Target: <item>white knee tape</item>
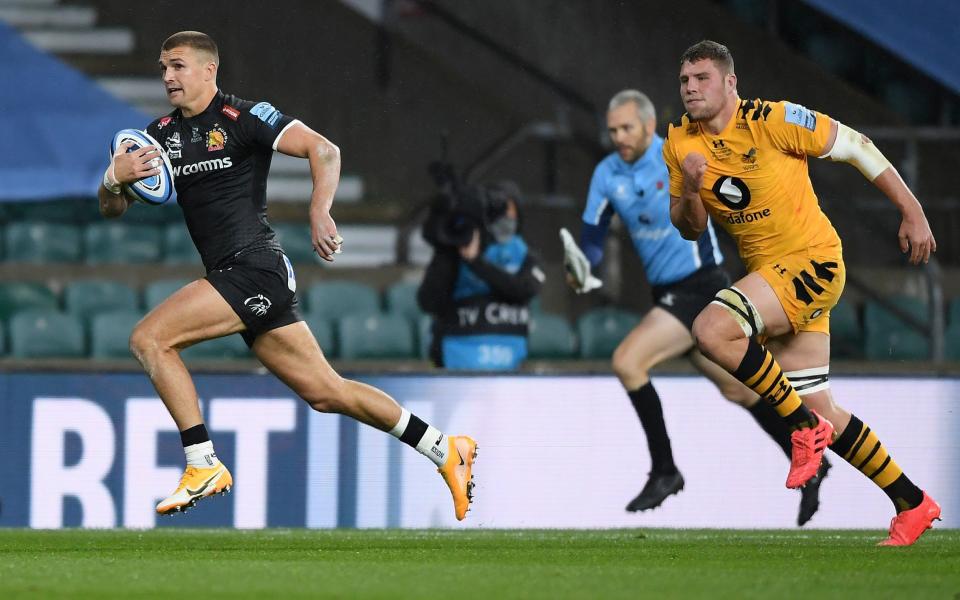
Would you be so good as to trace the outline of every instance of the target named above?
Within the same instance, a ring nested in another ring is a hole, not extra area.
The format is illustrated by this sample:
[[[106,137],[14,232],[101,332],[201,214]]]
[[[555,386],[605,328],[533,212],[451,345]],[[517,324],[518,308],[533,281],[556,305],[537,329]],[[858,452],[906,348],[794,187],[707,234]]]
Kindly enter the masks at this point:
[[[712,303],[727,309],[733,316],[744,332],[749,337],[754,337],[764,332],[764,326],[761,316],[748,297],[735,287],[731,287],[718,291]]]
[[[794,371],[786,372],[784,374],[790,382],[798,395],[803,396],[830,388],[828,378],[829,366],[824,366]]]

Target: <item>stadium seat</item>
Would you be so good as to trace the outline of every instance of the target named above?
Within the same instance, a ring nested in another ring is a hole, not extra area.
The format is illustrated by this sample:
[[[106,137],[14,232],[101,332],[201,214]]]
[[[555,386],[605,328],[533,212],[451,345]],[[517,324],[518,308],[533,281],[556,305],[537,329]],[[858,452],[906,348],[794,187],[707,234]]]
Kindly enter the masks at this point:
[[[928,359],[930,355],[929,341],[927,337],[909,326],[877,303],[872,301],[866,303],[864,322],[866,337],[865,348],[866,358],[873,360],[919,360]],[[890,298],[896,305],[926,324],[929,319],[927,306],[923,302],[908,296],[899,295]]]
[[[2,323],[0,323],[0,355],[6,355],[8,350],[7,345],[8,347],[7,339],[6,328],[2,326]]]
[[[222,337],[204,341],[182,351],[181,355],[184,360],[222,360],[240,358],[251,358],[252,354],[240,334],[233,334]]]
[[[315,264],[318,258],[314,251],[311,239],[310,226],[304,223],[271,223],[284,252],[294,265],[294,271],[299,264]]]
[[[945,330],[945,358],[949,360],[960,361],[960,321],[955,321]]]
[[[350,314],[339,319],[340,356],[346,359],[403,359],[416,357],[415,341],[409,321],[401,316],[373,312],[365,314]]]
[[[308,311],[315,314],[320,313],[329,319],[336,320],[347,315],[360,313],[364,314],[377,312],[380,310],[378,293],[372,288],[364,284],[350,281],[328,281],[315,284],[309,288],[306,298]]]
[[[830,311],[831,356],[835,358],[863,358],[863,336],[855,306],[842,300]]]
[[[528,354],[530,359],[547,359],[574,358],[576,353],[576,339],[572,327],[564,318],[546,313],[537,313],[531,317],[528,341]]]
[[[86,356],[84,327],[80,319],[73,315],[50,309],[33,309],[19,312],[10,319],[10,327],[11,355],[18,358],[80,358]]]
[[[400,315],[415,321],[419,319],[424,313],[419,308],[416,297],[419,284],[418,282],[398,282],[388,288],[385,295],[387,312]]]
[[[102,264],[121,263],[138,264],[158,262],[161,258],[162,242],[160,229],[152,225],[133,225],[116,222],[89,223],[84,232],[84,240],[86,260],[87,264]]]
[[[334,333],[334,329],[329,320],[322,314],[308,314],[303,318],[317,341],[324,354],[328,358],[334,358],[338,356],[338,350]]]
[[[102,219],[97,201],[86,198],[76,199],[11,203],[4,203],[4,210],[5,216],[11,223],[20,221],[75,224],[96,221]]]
[[[182,223],[171,223],[166,225],[163,230],[164,242],[164,255],[163,260],[165,264],[177,265],[186,264],[200,264],[200,256],[193,243],[186,225]]]
[[[19,311],[29,309],[56,309],[58,305],[57,299],[53,292],[46,286],[40,283],[32,282],[0,282],[0,319],[7,319]]]
[[[580,357],[590,359],[607,359],[611,358],[613,351],[626,335],[640,320],[639,316],[630,312],[615,308],[598,308],[590,311],[581,316],[577,323],[577,331],[580,342]]]
[[[55,262],[77,262],[81,260],[83,247],[80,230],[77,226],[63,223],[23,222],[13,222],[7,225],[4,237],[6,260],[12,262],[42,263]]]
[[[164,279],[154,281],[144,287],[144,306],[147,311],[150,311],[182,287],[192,281],[188,279]]]
[[[182,212],[176,204],[174,199],[162,205],[156,206],[152,206],[137,202],[131,204],[128,210],[123,217],[124,221],[129,224],[163,225],[170,224],[178,224],[184,228]]]
[[[137,293],[131,288],[123,283],[107,280],[81,280],[68,283],[64,291],[64,301],[66,312],[80,317],[84,319],[88,319],[99,313],[115,310],[136,310],[140,307]]]
[[[129,347],[129,339],[134,327],[144,315],[139,310],[115,310],[101,313],[94,316],[90,322],[91,348],[91,357],[100,359],[133,358]]]
[[[948,321],[948,325],[955,326],[960,324],[960,297],[952,299],[949,305]]]

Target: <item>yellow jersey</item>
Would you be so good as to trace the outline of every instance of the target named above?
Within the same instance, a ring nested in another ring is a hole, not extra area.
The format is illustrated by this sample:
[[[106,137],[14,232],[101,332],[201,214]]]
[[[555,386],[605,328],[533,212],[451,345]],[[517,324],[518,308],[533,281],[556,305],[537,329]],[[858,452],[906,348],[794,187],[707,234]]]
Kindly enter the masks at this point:
[[[741,101],[730,121],[718,135],[712,135],[686,114],[670,125],[667,139],[663,146],[663,156],[670,173],[670,195],[680,197],[682,192],[682,160],[691,152],[699,152],[707,158],[707,170],[704,176],[700,195],[709,214],[732,235],[749,272],[781,257],[799,252],[822,256],[841,255],[841,243],[836,231],[820,207],[808,174],[808,156],[819,156],[823,151],[830,134],[830,117],[785,101],[775,102],[755,99]]]

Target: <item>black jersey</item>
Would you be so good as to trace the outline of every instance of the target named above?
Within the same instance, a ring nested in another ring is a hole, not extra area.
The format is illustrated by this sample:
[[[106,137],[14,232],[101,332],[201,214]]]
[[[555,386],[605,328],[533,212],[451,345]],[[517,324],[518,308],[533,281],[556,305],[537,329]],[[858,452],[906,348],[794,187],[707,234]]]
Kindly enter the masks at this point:
[[[253,103],[219,91],[203,113],[190,118],[184,117],[179,109],[151,123],[146,130],[164,147],[171,162],[178,202],[183,210],[187,227],[208,273],[239,253],[260,248],[281,249],[266,218],[266,181],[273,153],[281,133],[295,120],[281,113],[267,102]]]

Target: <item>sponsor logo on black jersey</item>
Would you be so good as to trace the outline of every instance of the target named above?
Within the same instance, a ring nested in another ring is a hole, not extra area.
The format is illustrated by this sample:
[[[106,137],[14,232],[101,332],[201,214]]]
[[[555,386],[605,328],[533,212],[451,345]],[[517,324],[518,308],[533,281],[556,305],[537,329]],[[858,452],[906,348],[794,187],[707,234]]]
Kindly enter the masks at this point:
[[[226,157],[197,162],[184,165],[178,165],[173,167],[174,175],[175,178],[183,175],[189,175],[216,171],[229,168],[233,166],[232,157],[226,156]]]
[[[233,121],[237,121],[240,115],[240,111],[234,107],[229,105],[224,105],[221,110],[221,112]]]
[[[172,117],[167,116],[162,118],[161,118],[158,124],[158,129],[162,129],[173,121]]]

